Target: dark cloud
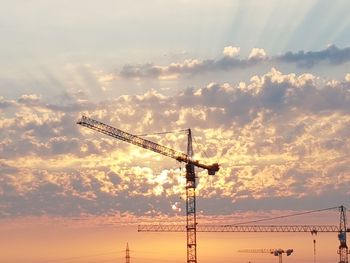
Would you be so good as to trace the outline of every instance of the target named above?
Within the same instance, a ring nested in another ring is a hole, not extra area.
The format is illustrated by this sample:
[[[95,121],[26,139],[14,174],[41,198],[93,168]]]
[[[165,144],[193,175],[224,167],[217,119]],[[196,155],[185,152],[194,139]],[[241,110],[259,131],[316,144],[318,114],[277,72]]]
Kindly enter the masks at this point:
[[[201,61],[194,59],[189,59],[179,63],[174,63],[164,66],[149,63],[138,65],[125,65],[121,70],[118,75],[124,78],[158,78],[174,76],[188,76],[201,74],[209,72],[226,71],[242,69],[255,66],[264,63],[270,62],[270,65],[279,66],[275,63],[285,63],[294,64],[298,67],[305,68],[311,68],[323,62],[327,63],[330,65],[341,65],[350,61],[350,47],[346,47],[342,49],[334,45],[331,45],[323,50],[317,51],[300,51],[295,53],[290,51],[281,55],[268,57],[263,49],[253,49],[249,57],[244,59],[241,59],[235,56],[224,56],[219,59],[209,59]]]
[[[150,63],[145,64],[141,65],[125,65],[120,72],[119,75],[124,78],[157,78],[176,75],[195,75],[200,74],[205,72],[218,71],[228,71],[234,69],[240,69],[248,67],[253,66],[264,60],[264,59],[256,57],[249,59],[240,59],[233,57],[225,56],[218,60],[208,59],[203,61],[193,60],[186,60],[182,63],[173,63],[167,66],[161,66]]]
[[[6,100],[2,97],[0,95],[0,109],[5,109],[9,107],[13,106],[17,103],[14,102],[16,101]]]
[[[334,45],[332,45],[323,50],[317,51],[310,51],[306,52],[304,51],[300,51],[296,53],[288,52],[282,55],[276,57],[274,58],[278,61],[289,63],[295,63],[301,67],[310,68],[322,62],[327,62],[332,65],[340,65],[345,63],[350,60],[350,47],[348,47],[341,49]]]
[[[158,77],[162,74],[162,72],[160,68],[150,63],[146,64],[140,65],[125,65],[122,69],[119,75],[125,78],[131,78]]]

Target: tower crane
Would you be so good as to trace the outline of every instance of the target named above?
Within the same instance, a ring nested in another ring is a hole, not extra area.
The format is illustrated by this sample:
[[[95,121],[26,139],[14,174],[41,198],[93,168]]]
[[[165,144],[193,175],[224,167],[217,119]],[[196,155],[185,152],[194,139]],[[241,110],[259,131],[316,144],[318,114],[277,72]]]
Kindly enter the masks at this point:
[[[170,148],[142,138],[136,135],[134,135],[98,121],[85,116],[82,116],[80,120],[76,123],[83,126],[112,137],[143,148],[169,157],[186,164],[186,221],[187,243],[187,263],[197,263],[197,254],[196,229],[197,225],[196,216],[196,182],[195,167],[206,169],[209,175],[214,175],[219,169],[218,163],[209,164],[205,164],[198,160],[193,159],[192,137],[191,130],[188,128],[188,135],[187,154],[175,150]]]
[[[282,263],[282,254],[284,254],[284,253],[288,256],[290,256],[293,252],[295,250],[291,249],[284,250],[282,249],[242,249],[244,250],[240,250],[237,252],[248,253],[267,253],[272,254],[279,257],[279,263]]]
[[[346,241],[346,233],[350,232],[350,228],[346,228],[346,210],[344,206],[339,207],[340,215],[340,226],[330,225],[250,225],[244,224],[222,225],[197,225],[197,232],[265,232],[308,232],[312,234],[315,234],[319,232],[337,232],[340,243],[338,253],[340,258],[339,263],[348,263],[348,257],[349,253],[348,248]],[[182,232],[186,231],[185,226],[181,225],[138,225],[138,232]],[[327,210],[335,208],[327,208],[329,209],[316,210],[319,211]],[[257,221],[263,221],[262,219]]]

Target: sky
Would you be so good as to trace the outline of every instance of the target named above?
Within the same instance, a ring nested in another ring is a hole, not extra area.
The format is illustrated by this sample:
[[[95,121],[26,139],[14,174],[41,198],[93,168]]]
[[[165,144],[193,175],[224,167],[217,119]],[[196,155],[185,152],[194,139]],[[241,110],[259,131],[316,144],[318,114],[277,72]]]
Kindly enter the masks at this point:
[[[184,223],[184,172],[184,165],[168,158],[89,130],[76,124],[81,115],[85,115],[134,134],[150,134],[146,138],[180,151],[186,151],[186,134],[179,131],[192,128],[195,157],[206,163],[220,163],[220,170],[214,177],[197,168],[198,222],[216,224],[235,223],[343,205],[350,208],[350,21],[348,0],[264,0],[150,0],[146,1],[76,0],[14,0],[4,2],[0,11],[0,245],[0,261],[10,263],[72,262],[124,262],[124,249],[128,241],[134,262],[184,262],[186,257],[185,233],[137,233],[137,224]],[[240,254],[236,250],[250,248],[294,248],[295,252],[287,261],[304,263],[313,262],[313,237],[308,234],[276,234],[198,233],[198,261],[203,262],[271,262],[271,255]],[[317,235],[317,262],[338,261],[336,233]],[[322,213],[267,223],[286,224],[339,224],[339,210],[333,209]],[[164,135],[152,133],[174,131]]]

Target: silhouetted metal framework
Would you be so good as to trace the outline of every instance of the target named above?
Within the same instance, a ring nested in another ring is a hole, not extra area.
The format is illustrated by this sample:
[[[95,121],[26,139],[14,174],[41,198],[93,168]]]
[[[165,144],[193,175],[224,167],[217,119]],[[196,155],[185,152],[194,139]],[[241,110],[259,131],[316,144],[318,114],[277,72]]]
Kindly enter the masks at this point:
[[[209,165],[203,163],[197,160],[192,159],[192,157],[187,154],[180,152],[170,148],[145,139],[140,137],[121,130],[85,116],[82,116],[80,120],[76,123],[78,124],[112,137],[135,145],[169,157],[174,159],[178,161],[193,165],[207,170],[209,175],[214,175],[219,169],[218,163],[216,163]]]
[[[240,250],[237,252],[250,253],[267,253],[272,254],[279,257],[279,263],[282,263],[282,254],[284,254],[284,253],[288,256],[289,256],[295,251],[292,249],[285,249],[287,250],[279,249],[242,249],[244,250]]]
[[[186,166],[186,215],[187,249],[187,263],[197,263],[197,252],[196,231],[197,224],[196,219],[196,193],[195,191],[196,185],[195,166],[191,163],[187,163]],[[191,131],[189,128],[188,132],[188,136],[187,153],[188,157],[192,159],[193,155],[192,138]]]
[[[197,225],[197,232],[311,232],[339,232],[339,227],[334,225]],[[141,232],[186,232],[186,226],[182,225],[138,225],[138,231]]]
[[[125,260],[126,258],[126,263],[130,263],[130,252],[129,247],[127,242],[126,247],[126,253]]]
[[[187,154],[175,150],[165,146],[160,145],[156,143],[126,132],[103,123],[85,116],[81,116],[83,117],[76,123],[112,137],[135,145],[169,157],[181,162],[186,163],[186,215],[187,223],[186,221],[187,243],[187,263],[197,263],[196,240],[196,229],[197,225],[196,218],[196,195],[195,191],[196,185],[195,166],[202,168],[207,170],[209,175],[214,175],[219,169],[219,165],[216,163],[209,165],[205,164],[193,159],[192,139],[191,130],[188,128],[188,137]]]
[[[296,214],[258,220],[230,225],[201,225],[197,226],[197,232],[309,232],[312,234],[316,234],[319,232],[337,232],[340,243],[338,253],[340,257],[339,263],[349,263],[348,258],[349,252],[347,244],[347,238],[346,233],[350,232],[350,228],[347,228],[346,221],[346,209],[343,205],[338,207],[334,207],[305,212]],[[253,225],[250,223],[253,223],[275,219],[279,219],[293,216],[302,215],[334,209],[336,208],[340,210],[340,227],[332,225]],[[185,226],[181,225],[138,225],[138,232],[182,232],[186,231]]]
[[[340,206],[340,222],[338,238],[340,242],[339,249],[338,253],[339,253],[340,260],[339,263],[348,263],[348,258],[349,252],[348,250],[346,232],[350,232],[350,229],[347,228],[346,223],[346,209],[344,206]]]

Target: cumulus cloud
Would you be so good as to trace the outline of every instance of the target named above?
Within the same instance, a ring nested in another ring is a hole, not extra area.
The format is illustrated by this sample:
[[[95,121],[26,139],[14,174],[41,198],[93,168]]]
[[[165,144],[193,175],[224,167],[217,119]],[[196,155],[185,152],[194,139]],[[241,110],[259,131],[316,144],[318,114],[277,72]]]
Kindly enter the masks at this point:
[[[40,96],[35,94],[25,94],[21,96],[18,100],[19,103],[28,104],[37,104],[40,100]]]
[[[227,46],[228,47],[224,47],[223,54],[223,55],[227,57],[232,57],[230,58],[237,56],[239,53],[240,49],[239,47]]]
[[[253,48],[250,53],[248,57],[248,60],[263,60],[267,58],[267,55],[264,49],[258,48]]]
[[[347,74],[345,78],[346,81],[349,82],[350,82],[350,74]]]
[[[180,211],[179,198],[184,195],[184,168],[173,160],[102,135],[75,124],[82,113],[135,134],[142,134],[157,131],[193,129],[196,157],[207,162],[220,162],[221,169],[215,178],[198,169],[198,195],[205,200],[201,205],[207,213],[232,213],[235,207],[278,207],[300,201],[300,207],[305,208],[316,199],[325,200],[329,197],[328,193],[337,193],[331,199],[334,203],[342,201],[350,194],[350,165],[349,160],[350,140],[350,112],[349,81],[323,81],[310,74],[285,74],[274,68],[265,74],[252,76],[251,80],[236,85],[212,83],[200,88],[190,88],[173,95],[166,95],[154,90],[150,90],[140,95],[126,95],[96,103],[88,103],[72,96],[60,105],[47,102],[45,98],[35,94],[25,94],[16,100],[0,99],[2,107],[0,125],[2,129],[0,147],[0,197],[1,217],[49,214],[67,216],[77,216],[83,214],[108,215],[119,212],[127,212],[137,215],[158,214],[177,215]],[[181,151],[186,150],[186,133],[165,134],[166,136],[154,135],[149,139]],[[197,63],[187,64],[196,67]]]

